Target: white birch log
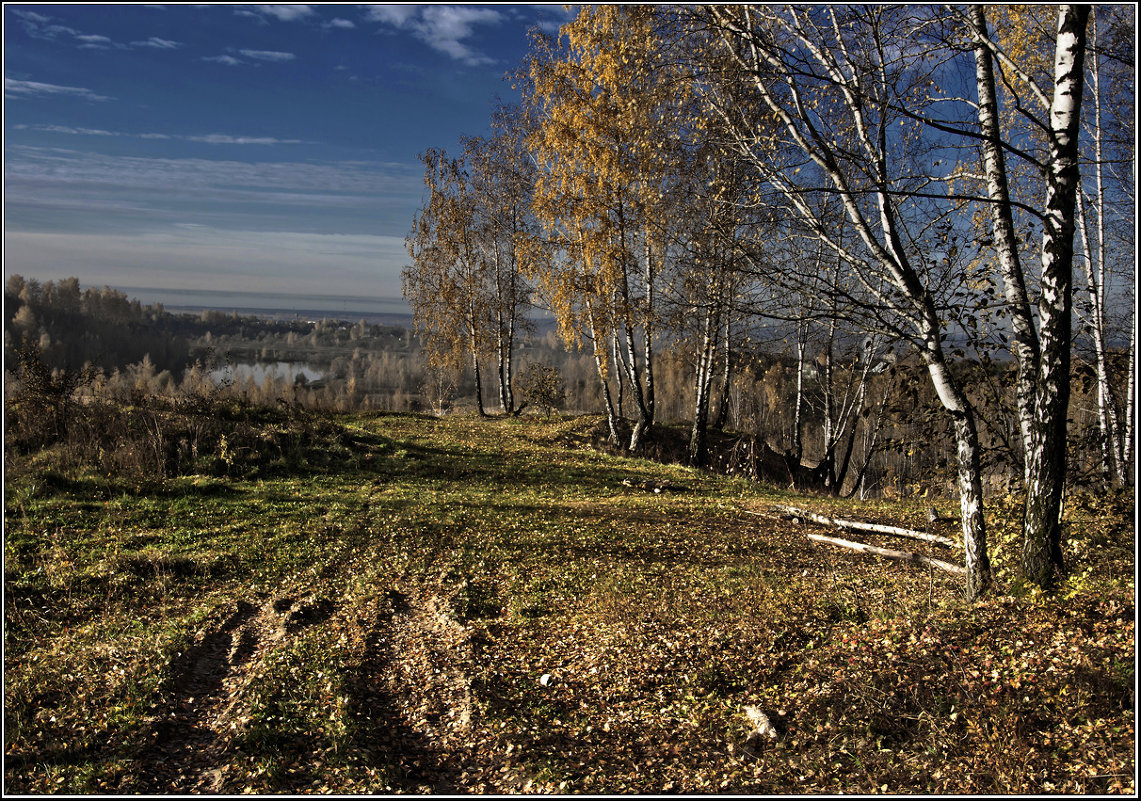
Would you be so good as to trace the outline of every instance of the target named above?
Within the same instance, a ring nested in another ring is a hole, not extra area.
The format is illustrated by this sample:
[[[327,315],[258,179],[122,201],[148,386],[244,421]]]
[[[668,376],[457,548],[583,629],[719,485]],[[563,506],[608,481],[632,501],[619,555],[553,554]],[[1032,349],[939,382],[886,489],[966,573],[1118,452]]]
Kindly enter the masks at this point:
[[[806,534],[810,540],[830,543],[842,547],[862,552],[899,560],[909,561],[937,568],[947,572],[960,575],[967,573],[964,567],[955,564],[910,552],[881,548],[847,540],[814,534]]]
[[[783,512],[808,519],[821,524],[845,529],[890,535],[931,542],[950,547],[954,547],[954,541],[944,536],[898,527],[837,519],[789,506],[776,506]]]

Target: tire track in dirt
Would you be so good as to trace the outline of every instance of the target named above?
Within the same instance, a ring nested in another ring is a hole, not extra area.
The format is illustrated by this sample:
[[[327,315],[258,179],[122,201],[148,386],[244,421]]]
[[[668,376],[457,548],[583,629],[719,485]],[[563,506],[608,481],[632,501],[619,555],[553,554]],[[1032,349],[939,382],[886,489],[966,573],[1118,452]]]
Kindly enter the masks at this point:
[[[381,770],[391,787],[371,789],[429,793],[465,792],[464,774],[472,759],[471,733],[474,711],[471,681],[473,654],[470,633],[452,617],[449,603],[440,593],[420,587],[406,591],[390,590],[384,598],[351,683],[350,704],[357,734],[354,745],[368,755],[368,762]]]
[[[249,668],[286,636],[307,625],[326,619],[333,609],[332,603],[278,596],[258,606],[242,599],[224,622],[200,636],[193,645],[174,659],[170,666],[170,675],[160,690],[162,700],[137,755],[129,792],[145,793],[194,792],[224,792],[222,773],[235,729],[233,715],[237,703],[235,691],[245,682]]]

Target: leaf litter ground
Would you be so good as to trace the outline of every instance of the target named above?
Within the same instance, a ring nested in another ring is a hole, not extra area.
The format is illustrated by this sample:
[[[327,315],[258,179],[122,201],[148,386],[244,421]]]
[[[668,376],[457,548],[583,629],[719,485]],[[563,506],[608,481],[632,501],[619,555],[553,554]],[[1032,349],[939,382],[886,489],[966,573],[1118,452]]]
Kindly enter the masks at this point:
[[[360,415],[340,418],[330,439],[299,469],[268,477],[174,479],[154,486],[129,486],[106,477],[28,473],[6,491],[5,658],[6,787],[12,792],[590,792],[713,792],[1132,793],[1135,787],[1133,545],[1129,501],[1083,500],[1070,504],[1068,534],[1073,575],[1056,598],[1008,594],[1003,570],[1016,552],[1011,500],[992,504],[1000,591],[983,603],[967,605],[953,576],[809,542],[807,526],[757,515],[786,502],[826,514],[929,529],[921,503],[847,503],[802,497],[679,467],[606,455],[584,446],[595,419],[555,421]],[[745,708],[764,711],[776,737],[757,737]],[[915,547],[944,560],[956,556],[926,543]],[[894,548],[899,543],[869,535],[861,540]]]

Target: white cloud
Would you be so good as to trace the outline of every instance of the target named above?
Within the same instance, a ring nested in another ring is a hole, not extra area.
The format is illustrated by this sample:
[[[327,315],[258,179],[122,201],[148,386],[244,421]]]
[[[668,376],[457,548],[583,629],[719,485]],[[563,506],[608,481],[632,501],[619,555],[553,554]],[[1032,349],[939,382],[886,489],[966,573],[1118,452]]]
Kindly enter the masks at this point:
[[[15,16],[33,23],[40,24],[48,24],[52,19],[34,12],[20,10],[13,10],[12,12]]]
[[[243,55],[249,58],[261,61],[274,62],[281,62],[290,61],[295,59],[295,54],[287,52],[242,49],[238,51]]]
[[[334,18],[326,23],[326,27],[330,28],[349,29],[355,28],[357,26],[352,21],[340,18]]]
[[[202,57],[203,61],[218,63],[228,66],[237,66],[244,63],[240,60],[228,55],[220,55],[218,56]]]
[[[222,134],[205,135],[178,137],[188,141],[212,144],[233,144],[244,145],[248,144],[263,145],[288,144],[299,144],[302,140],[290,139],[280,139],[269,137],[252,137],[234,136]]]
[[[131,45],[135,47],[145,47],[157,49],[175,49],[181,47],[181,43],[174,41],[152,36],[145,40],[132,42]]]
[[[310,5],[294,4],[259,4],[248,8],[259,15],[273,17],[280,21],[287,22],[305,18],[314,14],[313,10]]]
[[[505,21],[505,16],[495,9],[486,7],[433,5],[424,7],[408,6],[373,5],[366,8],[366,16],[369,20],[390,25],[402,30],[407,30],[430,47],[470,66],[477,66],[495,63],[495,59],[481,53],[469,46],[463,41],[474,35],[475,26],[486,25],[498,25]]]
[[[91,101],[106,101],[112,99],[106,96],[100,95],[87,88],[56,85],[37,82],[17,80],[5,77],[5,99],[19,99],[27,97],[37,97],[59,95],[79,97]]]
[[[179,140],[210,144],[263,145],[292,144],[302,144],[303,140],[266,137],[235,136],[226,134],[184,135],[177,135],[157,133],[131,133],[48,124],[29,125],[25,124],[14,125],[12,130],[26,130],[73,135],[141,138],[151,140]]]
[[[183,288],[208,286],[212,291],[293,293],[317,296],[336,294],[398,297],[401,293],[400,270],[407,257],[402,236],[358,234],[325,234],[284,231],[228,230],[211,226],[178,224],[147,233],[54,233],[5,230],[6,266],[11,272],[48,279],[74,274],[83,284]]]
[[[100,129],[80,128],[58,125],[33,125],[19,124],[12,126],[13,130],[30,130],[51,133],[59,133],[71,135],[116,136],[121,135],[113,132]]]
[[[418,15],[419,9],[413,5],[381,5],[369,5],[364,8],[366,18],[370,21],[379,22],[393,25],[397,27],[402,27]]]

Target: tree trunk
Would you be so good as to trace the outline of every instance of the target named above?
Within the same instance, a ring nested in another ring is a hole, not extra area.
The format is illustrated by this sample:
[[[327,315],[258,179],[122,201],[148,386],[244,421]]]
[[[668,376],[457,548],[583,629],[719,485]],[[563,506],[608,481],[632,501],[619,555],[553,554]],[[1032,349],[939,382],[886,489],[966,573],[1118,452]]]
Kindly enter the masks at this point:
[[[723,316],[722,327],[721,345],[724,354],[720,396],[720,403],[718,407],[718,413],[713,426],[718,430],[723,430],[727,422],[730,402],[731,382],[731,344],[730,340],[731,328],[731,316],[727,307]]]
[[[974,49],[978,98],[978,116],[990,204],[992,227],[1007,305],[1012,320],[1013,348],[1017,366],[1015,389],[1018,418],[1024,449],[1029,447],[1034,411],[1035,380],[1039,354],[1039,344],[1019,256],[1017,237],[1014,225],[1000,126],[992,54],[983,41],[989,36],[983,5],[972,5],[969,12],[974,34]],[[1024,465],[1024,480],[1029,477]]]
[[[472,362],[474,374],[475,390],[478,412],[480,416],[488,416],[483,403],[482,394],[482,387],[481,374],[477,354],[473,349],[472,358]]]
[[[701,346],[697,355],[695,374],[693,421],[688,449],[688,458],[691,465],[697,467],[704,466],[706,459],[710,392],[712,384],[713,364],[717,347],[717,340],[715,330],[717,323],[714,319],[714,306],[707,306],[703,327]]]
[[[1122,455],[1123,474],[1129,475],[1134,457],[1134,430],[1135,396],[1136,341],[1137,325],[1136,312],[1134,312],[1132,321],[1128,365],[1125,418],[1123,437],[1124,442]]]
[[[1064,567],[1061,549],[1061,504],[1065,486],[1072,305],[1072,272],[1075,202],[1079,173],[1077,162],[1080,108],[1083,90],[1086,25],[1090,10],[1088,6],[1060,6],[1059,11],[1055,71],[1055,88],[1050,111],[1051,137],[1042,250],[1042,289],[1039,304],[1041,351],[1037,381],[1031,446],[1027,454],[1028,481],[1022,559],[1023,577],[1044,589],[1051,589]]]
[[[802,413],[804,389],[804,371],[807,343],[808,325],[804,322],[799,322],[797,330],[797,357],[796,380],[796,393],[794,403],[794,415],[792,435],[792,455],[799,463],[803,456]]]
[[[1090,61],[1094,115],[1092,135],[1094,150],[1094,168],[1095,183],[1093,204],[1097,226],[1096,246],[1091,248],[1088,224],[1088,215],[1084,213],[1085,202],[1079,187],[1077,202],[1077,214],[1082,236],[1087,297],[1090,305],[1089,325],[1095,350],[1096,377],[1098,392],[1098,415],[1101,438],[1102,461],[1108,484],[1115,486],[1124,486],[1126,480],[1120,433],[1120,418],[1115,394],[1111,386],[1107,361],[1105,308],[1106,253],[1105,202],[1100,72],[1099,58],[1096,53],[1097,39],[1091,39],[1090,48],[1096,55]],[[1091,14],[1091,37],[1097,37],[1096,8]]]
[[[1079,193],[1076,211],[1084,253],[1083,265],[1085,274],[1087,296],[1090,307],[1089,327],[1095,351],[1095,370],[1097,390],[1100,456],[1107,486],[1124,486],[1124,478],[1116,400],[1110,384],[1106,347],[1103,297],[1104,275],[1100,259],[1104,257],[1103,243],[1099,243],[1099,262],[1095,267],[1090,247],[1087,217],[1083,210],[1084,202]],[[1099,222],[1099,239],[1104,235]]]
[[[986,592],[991,580],[985,523],[982,511],[981,454],[977,430],[972,409],[951,377],[946,363],[940,358],[932,359],[928,357],[928,369],[943,406],[951,415],[957,447],[959,492],[966,567],[966,595],[968,600],[974,600]]]
[[[610,390],[606,364],[608,356],[600,342],[601,333],[596,327],[592,303],[587,299],[586,306],[588,322],[591,331],[592,351],[603,397],[610,437],[613,444],[618,445],[620,441],[618,425],[618,417]]]
[[[961,575],[966,572],[963,567],[941,560],[910,552],[881,548],[838,538],[814,534],[805,535],[811,540],[830,543],[842,547],[857,551],[900,560],[909,561],[943,570],[943,571]]]

